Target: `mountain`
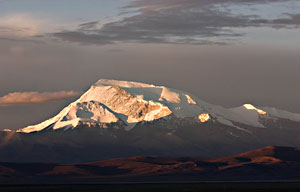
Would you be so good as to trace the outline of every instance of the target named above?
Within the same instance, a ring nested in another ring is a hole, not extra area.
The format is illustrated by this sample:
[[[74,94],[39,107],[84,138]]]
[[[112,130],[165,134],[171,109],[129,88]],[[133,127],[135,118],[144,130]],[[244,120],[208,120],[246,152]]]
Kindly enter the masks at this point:
[[[263,148],[232,156],[211,159],[179,157],[181,158],[159,157],[148,157],[140,156],[134,157],[113,159],[102,161],[91,162],[76,164],[69,164],[13,163],[0,163],[0,183],[68,183],[126,182],[141,182],[158,181],[162,182],[175,181],[252,181],[296,180],[300,179],[300,148],[267,146]]]
[[[18,130],[18,132],[30,133],[43,130],[50,127],[54,130],[63,129],[75,128],[81,125],[93,126],[114,123],[122,125],[127,130],[131,130],[138,122],[148,122],[169,116],[174,116],[178,118],[198,118],[201,124],[211,120],[216,121],[222,124],[235,127],[242,130],[244,125],[264,128],[266,127],[260,119],[276,119],[281,118],[293,121],[300,122],[300,115],[287,112],[267,107],[259,109],[250,104],[246,104],[240,107],[228,109],[207,103],[188,93],[162,86],[157,86],[143,83],[102,79],[96,83],[76,101],[72,103],[65,108],[56,116],[44,122]],[[238,127],[237,123],[244,124]]]
[[[23,128],[16,131],[7,131],[0,132],[0,161],[13,162],[45,162],[72,163],[133,156],[161,156],[176,157],[180,156],[201,157],[219,157],[236,154],[250,150],[270,145],[283,146],[300,146],[300,115],[269,107],[259,107],[248,104],[234,108],[226,108],[208,103],[201,100],[189,93],[165,87],[135,82],[101,79],[93,85],[78,99],[70,104],[55,116],[39,124]]]

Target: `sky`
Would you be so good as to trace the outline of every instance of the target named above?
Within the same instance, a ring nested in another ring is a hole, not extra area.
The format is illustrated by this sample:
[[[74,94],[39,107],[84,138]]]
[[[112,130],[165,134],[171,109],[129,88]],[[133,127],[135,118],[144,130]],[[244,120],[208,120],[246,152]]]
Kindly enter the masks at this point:
[[[236,107],[248,102],[257,106],[269,106],[293,112],[300,113],[300,53],[300,0],[148,0],[25,0],[0,0],[0,129],[17,129],[46,120],[58,112],[69,103],[75,100],[95,82],[101,78],[136,81],[160,85],[187,91],[207,102],[228,107]]]

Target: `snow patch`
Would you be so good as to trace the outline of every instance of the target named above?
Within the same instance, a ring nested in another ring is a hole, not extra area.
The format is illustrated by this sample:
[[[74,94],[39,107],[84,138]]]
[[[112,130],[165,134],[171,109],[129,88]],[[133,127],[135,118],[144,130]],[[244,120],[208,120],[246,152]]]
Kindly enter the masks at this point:
[[[206,122],[210,120],[210,115],[206,113],[203,113],[199,115],[198,118],[202,123]]]
[[[134,88],[149,87],[155,87],[154,85],[143,83],[136,82],[130,81],[123,81],[115,80],[105,79],[101,79],[94,84],[96,86],[114,86],[130,88]]]
[[[88,101],[90,102],[78,103],[77,104],[77,105],[72,107],[67,115],[67,117],[65,118],[73,119],[77,118],[82,119],[89,119],[93,120],[97,122],[108,123],[113,123],[118,121],[119,119],[104,105],[98,102],[92,101]]]
[[[185,94],[184,94],[186,97],[189,104],[195,104],[193,105],[197,104],[196,101],[193,100],[189,95]]]
[[[164,99],[169,102],[174,103],[179,103],[180,101],[179,94],[175,92],[173,92],[169,89],[165,87],[162,87],[162,90],[161,95],[159,100],[162,101],[164,100],[162,99]]]
[[[252,134],[252,132],[246,129],[239,127],[235,125],[230,121],[226,119],[222,118],[218,118],[218,122],[225,125],[229,125],[228,126],[237,128],[239,130],[246,132],[250,134]]]

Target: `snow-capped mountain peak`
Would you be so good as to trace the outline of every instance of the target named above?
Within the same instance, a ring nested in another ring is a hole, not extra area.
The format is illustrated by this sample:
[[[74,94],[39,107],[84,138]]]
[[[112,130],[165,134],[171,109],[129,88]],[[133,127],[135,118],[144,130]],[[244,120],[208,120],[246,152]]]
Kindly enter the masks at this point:
[[[128,81],[111,80],[105,79],[100,79],[87,91],[78,99],[66,107],[56,116],[37,125],[29,126],[17,131],[28,133],[42,130],[46,128],[58,129],[75,128],[80,124],[95,125],[119,123],[121,122],[125,124],[125,130],[129,130],[134,127],[136,123],[146,121],[151,121],[172,115],[178,118],[191,118],[198,119],[198,123],[205,123],[211,121],[217,121],[222,124],[240,129],[243,129],[235,124],[239,124],[263,128],[264,126],[259,120],[262,115],[268,117],[268,115],[294,120],[300,120],[300,115],[273,109],[274,108],[258,108],[250,104],[246,104],[240,107],[228,109],[220,106],[209,104],[186,92],[161,86],[143,83]]]
[[[55,129],[72,127],[76,127],[81,122],[86,122],[88,121],[102,123],[115,123],[122,120],[129,124],[131,124],[143,121],[152,121],[169,115],[174,113],[180,116],[196,116],[199,109],[199,107],[191,109],[185,109],[187,105],[193,101],[191,97],[185,93],[173,90],[163,86],[156,86],[148,84],[135,82],[101,79],[93,85],[76,101],[72,103],[61,111],[58,115],[48,120],[37,125],[27,127],[18,131],[27,133],[42,130],[51,125]]]

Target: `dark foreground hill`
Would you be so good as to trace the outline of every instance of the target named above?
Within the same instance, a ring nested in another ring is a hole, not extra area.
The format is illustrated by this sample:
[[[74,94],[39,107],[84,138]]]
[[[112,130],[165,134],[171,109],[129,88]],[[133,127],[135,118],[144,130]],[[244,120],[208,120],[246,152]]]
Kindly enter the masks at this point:
[[[276,147],[270,146],[264,148],[244,153],[238,155],[212,159],[190,158],[165,158],[145,157],[141,156],[128,158],[123,158],[77,164],[52,164],[30,163],[23,164],[21,163],[0,163],[0,184],[27,184],[50,183],[90,183],[123,182],[173,182],[194,181],[198,182],[205,181],[269,181],[300,180],[300,148],[282,147]]]

